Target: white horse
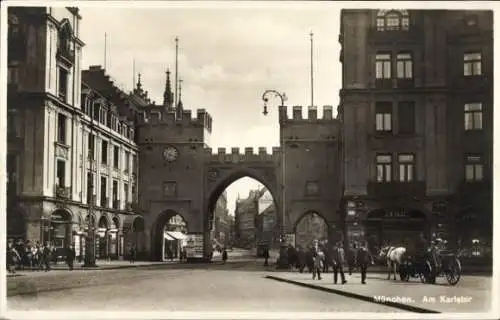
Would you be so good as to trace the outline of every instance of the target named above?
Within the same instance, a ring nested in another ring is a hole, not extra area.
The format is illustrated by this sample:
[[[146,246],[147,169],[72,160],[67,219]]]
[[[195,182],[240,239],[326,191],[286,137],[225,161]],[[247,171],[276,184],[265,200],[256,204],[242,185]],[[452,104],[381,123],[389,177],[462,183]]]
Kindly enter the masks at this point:
[[[404,255],[406,252],[406,248],[402,247],[387,246],[387,247],[382,248],[380,252],[379,257],[386,260],[387,265],[388,269],[388,279],[389,281],[392,272],[394,276],[394,280],[396,280],[396,273],[403,261]]]

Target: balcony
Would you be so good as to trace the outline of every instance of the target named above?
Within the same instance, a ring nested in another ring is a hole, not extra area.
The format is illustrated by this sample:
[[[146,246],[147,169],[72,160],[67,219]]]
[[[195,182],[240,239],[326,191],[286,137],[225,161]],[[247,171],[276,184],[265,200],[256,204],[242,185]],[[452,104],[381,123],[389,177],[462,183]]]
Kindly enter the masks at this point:
[[[87,194],[87,204],[90,205],[96,206],[97,204],[97,199],[96,195],[93,195]]]
[[[62,62],[68,67],[72,67],[74,63],[75,59],[74,51],[69,49],[58,48],[56,54],[56,58]]]
[[[376,44],[396,44],[400,45],[404,43],[419,43],[422,39],[423,33],[421,28],[414,26],[410,26],[409,30],[397,29],[393,30],[379,31],[376,27],[370,28],[369,33],[369,42]]]
[[[63,187],[56,185],[55,188],[55,194],[56,198],[65,199],[69,199],[71,191],[70,187]]]
[[[107,197],[101,197],[101,207],[105,208],[109,208],[109,198]]]
[[[421,197],[426,195],[426,182],[424,181],[402,182],[398,181],[388,182],[380,182],[370,181],[367,186],[367,190],[369,195],[375,197]]]
[[[118,200],[113,200],[113,209],[119,210],[120,208],[120,201]]]

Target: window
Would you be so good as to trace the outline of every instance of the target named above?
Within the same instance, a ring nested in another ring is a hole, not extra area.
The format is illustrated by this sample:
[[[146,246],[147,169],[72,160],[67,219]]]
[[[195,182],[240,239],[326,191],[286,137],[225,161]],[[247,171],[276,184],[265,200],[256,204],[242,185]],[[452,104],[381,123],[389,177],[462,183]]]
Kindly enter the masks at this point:
[[[381,53],[380,54],[376,54],[376,78],[379,79],[390,79],[391,77],[391,54]]]
[[[92,201],[94,193],[94,174],[90,172],[88,172],[87,175],[87,204],[93,203],[92,202]]]
[[[100,201],[101,207],[107,207],[107,178],[105,177],[101,177],[100,196]]]
[[[482,110],[482,103],[466,103],[464,106],[464,127],[466,131],[479,130],[483,130],[482,115],[483,117]]]
[[[92,160],[96,159],[95,158],[95,136],[91,133],[89,133],[88,136],[88,158]]]
[[[61,67],[59,67],[59,71],[58,76],[59,76],[58,80],[59,88],[58,95],[62,100],[66,102],[67,97],[68,79],[68,71]]]
[[[87,98],[86,100],[87,95],[83,93],[81,95],[80,105],[81,107],[81,111],[85,113],[86,113],[86,102]]]
[[[101,145],[101,160],[102,164],[107,164],[108,162],[108,142],[104,140],[102,140]]]
[[[15,85],[19,83],[19,69],[18,65],[9,65],[8,68],[8,79],[7,83]]]
[[[399,154],[398,156],[399,170],[399,180],[402,182],[410,182],[414,180],[415,172],[415,162],[414,155],[412,154]]]
[[[124,197],[125,203],[129,203],[129,187],[127,183],[124,183]]]
[[[466,157],[465,170],[465,180],[468,181],[479,181],[483,180],[483,165],[482,161],[481,156],[477,155],[467,155]]]
[[[415,133],[415,106],[414,102],[400,102],[398,105],[398,132],[402,134],[411,134]]]
[[[70,49],[70,39],[72,31],[69,25],[68,21],[61,29],[59,33],[59,37],[58,48],[63,51],[69,51]]]
[[[118,209],[118,182],[117,180],[113,180],[112,189],[113,187],[112,192],[113,208],[116,209]]]
[[[482,74],[482,54],[480,53],[465,53],[464,56],[464,76],[478,76]]]
[[[132,127],[130,130],[129,137],[130,140],[134,140],[135,139],[134,135],[134,131]]]
[[[124,171],[129,172],[130,168],[130,152],[126,151],[125,152],[124,160],[125,162],[125,166]]]
[[[375,108],[376,118],[376,131],[381,132],[391,132],[392,130],[392,103],[388,102],[376,102]]]
[[[18,137],[18,117],[17,110],[13,109],[9,109],[7,115],[7,133],[9,137]]]
[[[113,164],[114,168],[119,168],[119,148],[118,146],[114,146],[113,160]]]
[[[136,197],[136,187],[135,183],[132,183],[131,190],[132,198],[132,202],[134,202]]]
[[[389,154],[380,154],[376,156],[377,181],[378,182],[391,182],[392,180],[392,156]]]
[[[57,160],[56,165],[56,185],[59,187],[65,187],[65,168],[66,162],[63,160]]]
[[[11,39],[18,38],[20,33],[19,20],[19,19],[16,15],[10,14],[8,17],[8,38]]]
[[[8,154],[7,157],[7,161],[6,165],[7,169],[7,173],[8,193],[13,192],[17,193],[16,187],[17,179],[18,156],[19,155],[13,154]]]
[[[93,105],[93,119],[97,121],[99,121],[100,115],[101,106],[100,102],[94,102]]]
[[[58,115],[58,138],[58,142],[62,144],[66,144],[66,126],[67,120],[66,116],[60,113]]]
[[[116,121],[117,123],[116,131],[120,134],[122,133],[121,130],[122,127],[120,122],[118,120]]]
[[[400,79],[412,79],[413,77],[413,72],[412,55],[408,53],[399,53],[396,57],[397,62],[396,60],[397,78]]]
[[[100,122],[105,125],[107,124],[107,110],[103,108],[101,111],[101,117]]]
[[[377,18],[376,23],[378,31],[389,31],[402,30],[406,31],[409,30],[409,13],[405,10],[379,10],[377,14]]]
[[[132,155],[132,172],[134,173],[136,172],[137,162],[136,164],[137,159],[136,155]]]

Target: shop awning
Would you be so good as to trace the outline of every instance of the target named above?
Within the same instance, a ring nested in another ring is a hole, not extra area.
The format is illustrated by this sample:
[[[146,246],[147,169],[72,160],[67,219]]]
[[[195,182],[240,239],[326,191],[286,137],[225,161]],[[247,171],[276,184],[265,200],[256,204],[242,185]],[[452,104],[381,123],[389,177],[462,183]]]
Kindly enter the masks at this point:
[[[187,238],[187,237],[184,233],[177,231],[167,231],[166,233],[170,235],[172,237],[177,240],[183,240]]]
[[[176,240],[166,232],[164,232],[164,239],[172,241],[172,240]]]

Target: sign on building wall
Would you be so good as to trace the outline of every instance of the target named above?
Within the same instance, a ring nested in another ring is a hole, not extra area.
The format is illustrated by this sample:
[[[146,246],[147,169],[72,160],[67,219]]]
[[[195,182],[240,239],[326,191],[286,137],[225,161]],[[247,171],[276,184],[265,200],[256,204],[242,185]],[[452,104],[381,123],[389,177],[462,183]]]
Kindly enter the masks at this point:
[[[187,234],[186,245],[186,254],[187,258],[203,258],[204,254],[204,247],[203,234]]]

